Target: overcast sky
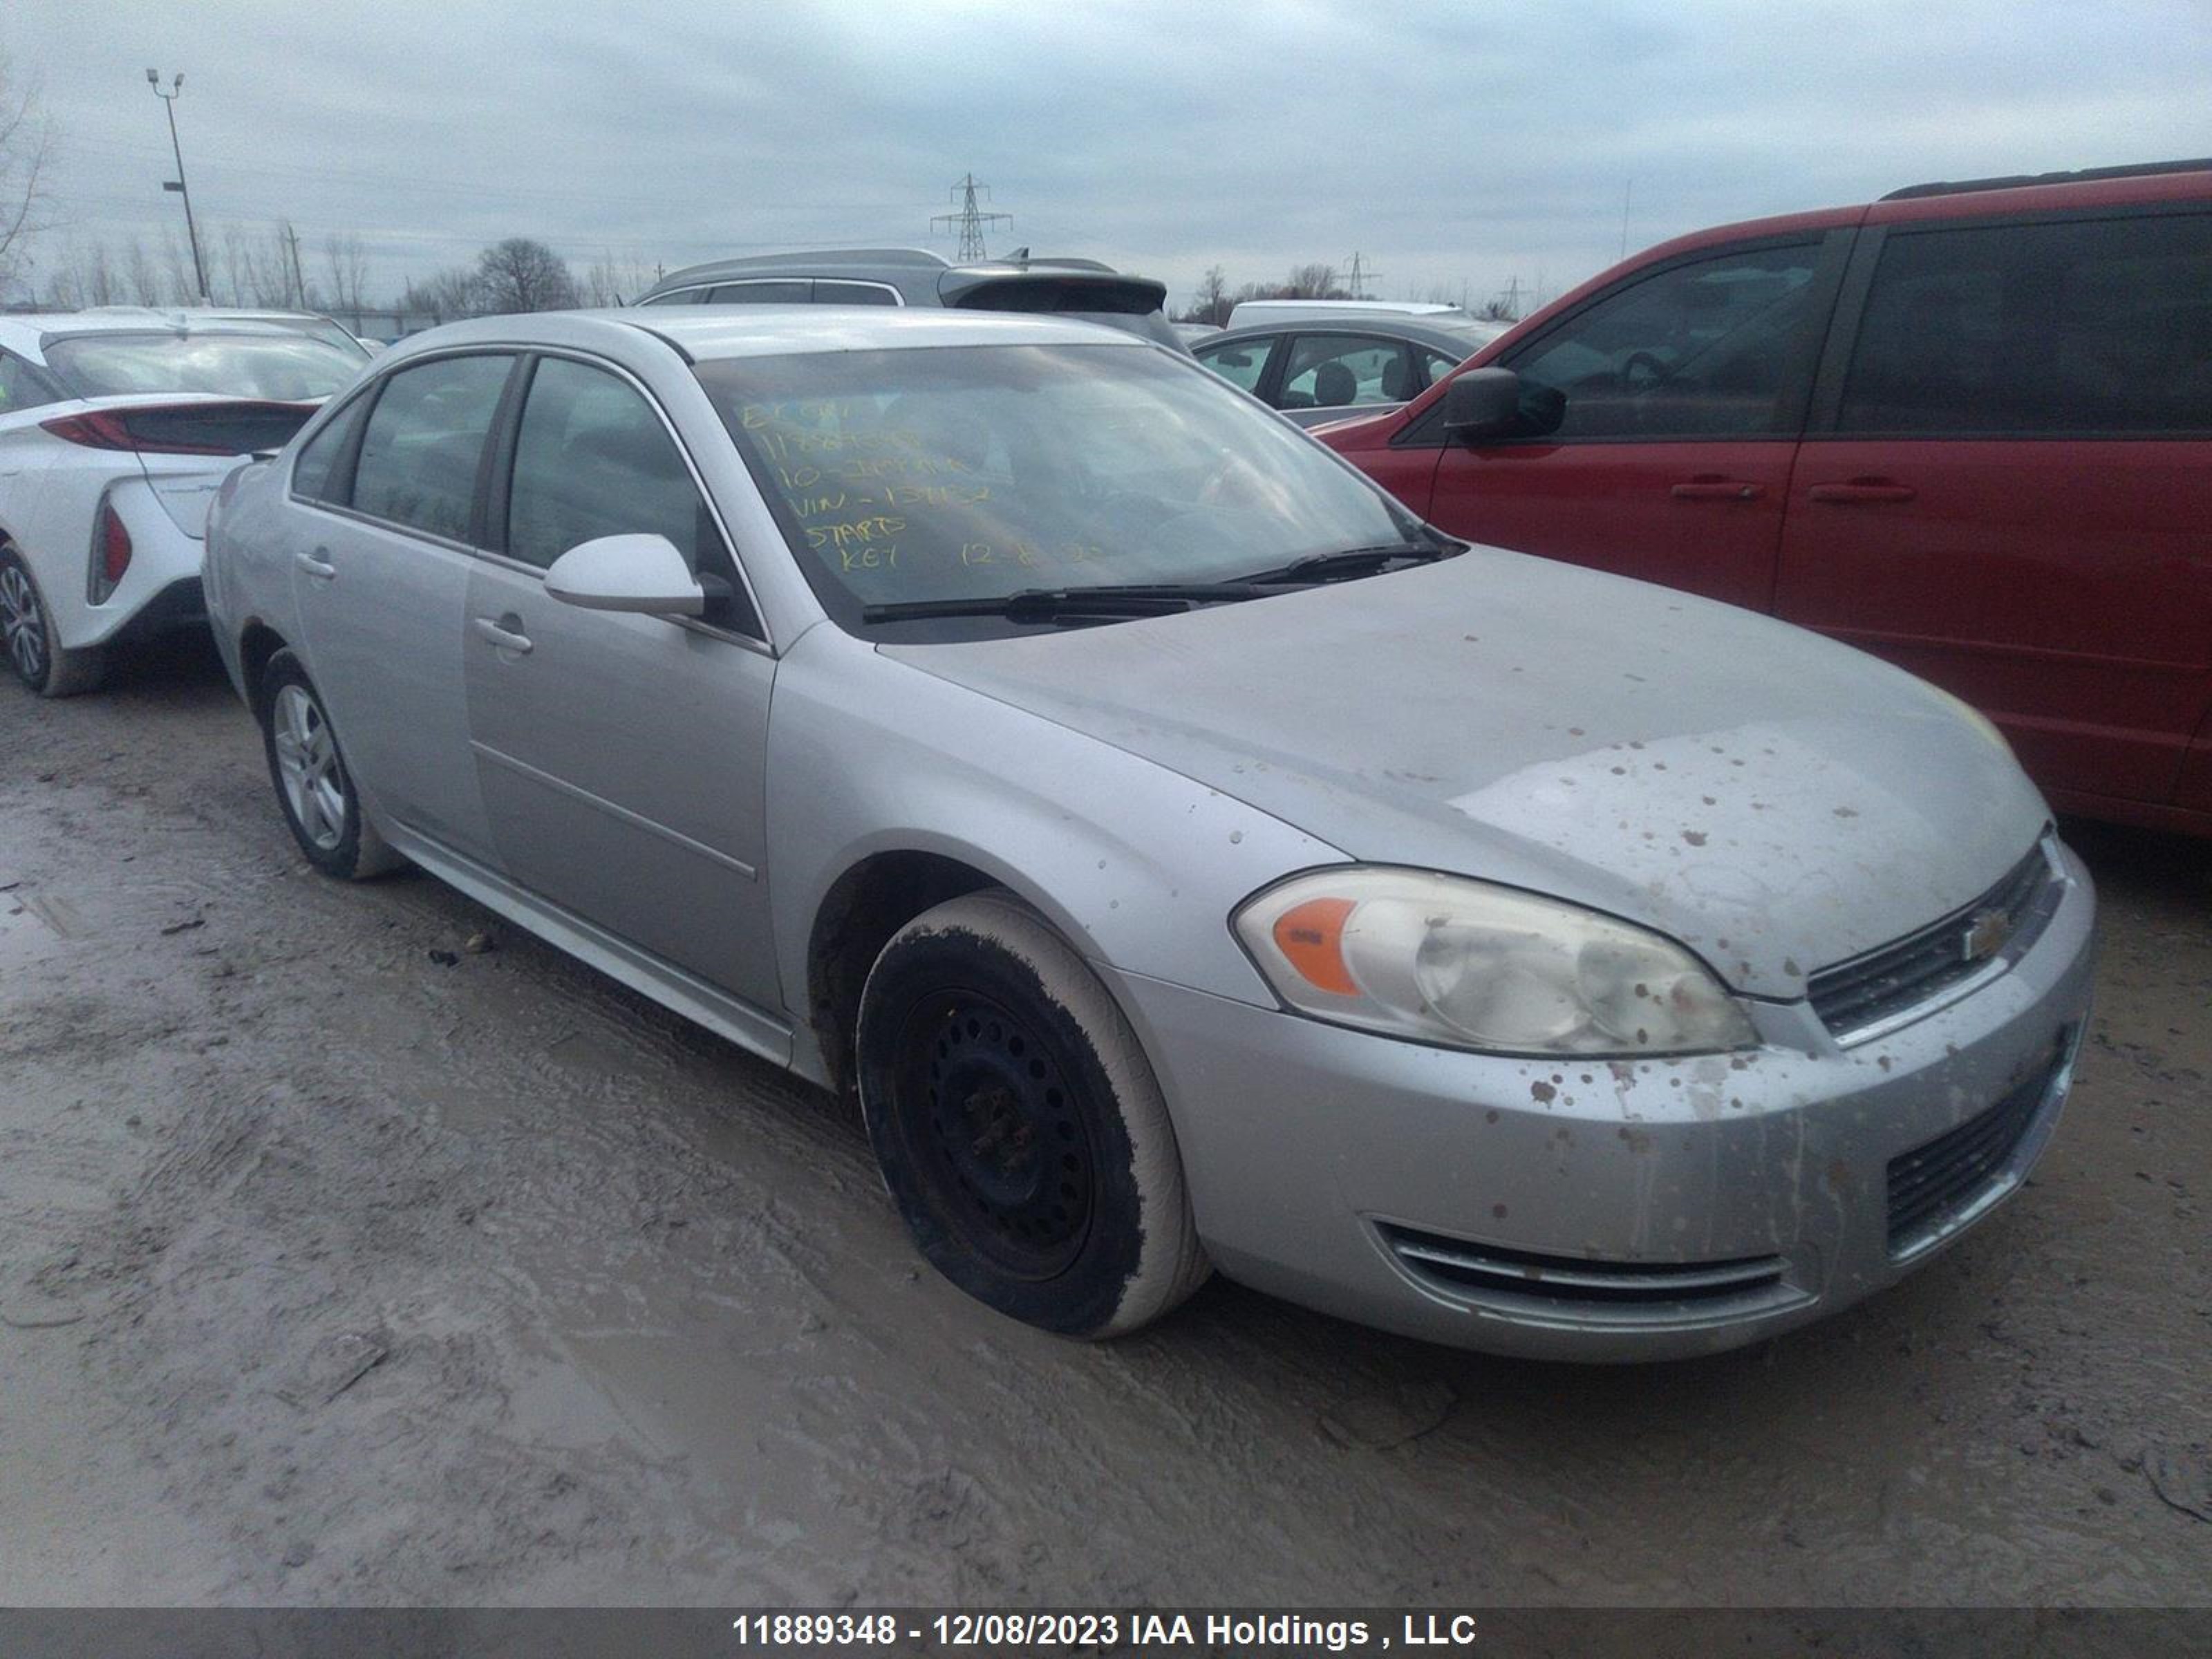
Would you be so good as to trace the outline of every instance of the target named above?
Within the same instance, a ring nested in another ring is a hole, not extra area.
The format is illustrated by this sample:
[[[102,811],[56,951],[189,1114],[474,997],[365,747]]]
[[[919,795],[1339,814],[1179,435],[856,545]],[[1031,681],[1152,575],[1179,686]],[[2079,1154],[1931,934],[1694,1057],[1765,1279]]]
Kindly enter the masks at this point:
[[[1235,284],[1361,252],[1382,295],[1422,298],[1437,283],[1486,298],[1514,279],[1553,294],[1607,264],[1629,247],[1735,218],[1861,200],[1918,180],[2212,155],[2212,0],[1906,0],[1547,3],[1231,3],[1064,0],[652,0],[643,4],[327,0],[0,0],[0,48],[39,82],[60,144],[43,264],[79,242],[179,228],[165,122],[143,71],[185,72],[177,116],[202,227],[293,222],[312,266],[329,234],[358,232],[370,252],[373,297],[515,234],[542,238],[579,266],[606,254],[673,267],[727,252],[836,242],[954,248],[931,224],[954,180],[972,171],[1013,220],[988,245],[1095,257],[1166,280],[1178,305],[1216,263]]]

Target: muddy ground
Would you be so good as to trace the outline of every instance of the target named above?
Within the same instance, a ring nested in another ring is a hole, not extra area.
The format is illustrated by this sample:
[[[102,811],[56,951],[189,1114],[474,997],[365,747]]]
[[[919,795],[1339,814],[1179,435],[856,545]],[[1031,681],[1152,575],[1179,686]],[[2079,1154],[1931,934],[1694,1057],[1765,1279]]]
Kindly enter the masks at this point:
[[[109,694],[55,705],[0,689],[0,1602],[775,1602],[2204,1603],[2212,1583],[2212,847],[2075,825],[2106,903],[2100,1015],[2063,1125],[2031,1189],[1936,1266],[1869,1305],[1761,1349],[1663,1368],[1583,1370],[1494,1360],[1376,1335],[1217,1282],[1163,1327],[1110,1346],[1070,1346],[995,1318],[917,1266],[881,1193],[859,1127],[840,1106],[503,926],[427,878],[341,888],[307,871],[273,809],[256,734],[204,649],[140,660]]]

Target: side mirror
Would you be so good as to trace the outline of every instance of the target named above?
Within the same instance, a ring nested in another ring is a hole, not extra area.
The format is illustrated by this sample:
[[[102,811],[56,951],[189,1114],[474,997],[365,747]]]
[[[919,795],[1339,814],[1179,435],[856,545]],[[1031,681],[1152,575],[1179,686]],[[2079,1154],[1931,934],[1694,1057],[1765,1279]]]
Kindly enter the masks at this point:
[[[656,534],[623,534],[583,542],[556,558],[545,574],[545,590],[558,600],[584,609],[673,616],[699,616],[706,609],[707,595],[680,553],[665,538]]]
[[[1522,428],[1522,385],[1516,373],[1508,368],[1489,367],[1462,372],[1450,381],[1445,391],[1443,423],[1445,432],[1464,441],[1473,441],[1515,434]]]

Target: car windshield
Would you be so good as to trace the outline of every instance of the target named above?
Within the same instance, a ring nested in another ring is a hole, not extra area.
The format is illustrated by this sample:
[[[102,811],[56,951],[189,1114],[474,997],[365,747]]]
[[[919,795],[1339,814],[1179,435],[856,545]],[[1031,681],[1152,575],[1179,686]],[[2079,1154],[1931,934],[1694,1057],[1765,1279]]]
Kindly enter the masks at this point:
[[[1154,350],[1110,345],[933,347],[740,358],[702,362],[696,369],[825,609],[850,627],[867,605],[994,599],[1025,590],[1226,583],[1310,556],[1355,550],[1431,548],[1419,521],[1310,441],[1191,362]]]
[[[169,332],[78,334],[50,339],[44,347],[47,365],[75,396],[86,398],[140,393],[204,392],[287,401],[324,399],[350,381],[362,368],[362,357],[304,334],[271,330],[269,333]]]

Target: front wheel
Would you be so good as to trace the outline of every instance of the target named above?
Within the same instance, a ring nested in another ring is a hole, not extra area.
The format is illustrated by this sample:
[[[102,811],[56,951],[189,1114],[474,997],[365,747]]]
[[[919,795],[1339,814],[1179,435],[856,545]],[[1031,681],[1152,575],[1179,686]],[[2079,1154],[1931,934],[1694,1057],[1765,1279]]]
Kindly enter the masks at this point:
[[[302,853],[319,871],[341,879],[361,879],[397,867],[401,861],[368,821],[320,697],[296,655],[288,648],[272,655],[263,675],[261,704],[266,757],[283,814]]]
[[[856,1034],[860,1103],[886,1185],[925,1257],[955,1284],[998,1310],[1053,1332],[1090,1339],[1120,1335],[1164,1315],[1196,1289],[1211,1272],[1196,1233],[1176,1139],[1157,1081],[1133,1033],[1109,993],[1062,938],[1011,895],[1000,889],[955,898],[907,924],[883,950],[864,987]]]

